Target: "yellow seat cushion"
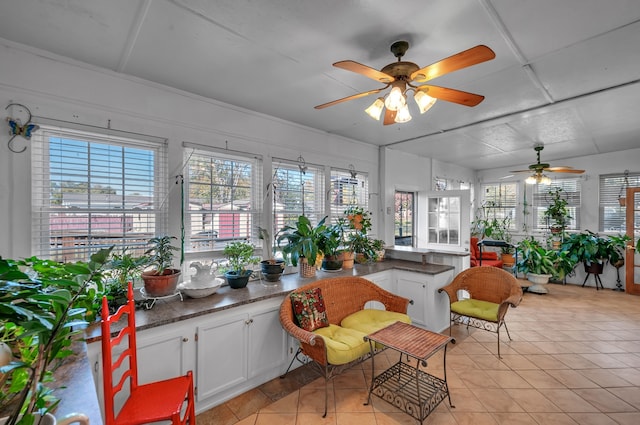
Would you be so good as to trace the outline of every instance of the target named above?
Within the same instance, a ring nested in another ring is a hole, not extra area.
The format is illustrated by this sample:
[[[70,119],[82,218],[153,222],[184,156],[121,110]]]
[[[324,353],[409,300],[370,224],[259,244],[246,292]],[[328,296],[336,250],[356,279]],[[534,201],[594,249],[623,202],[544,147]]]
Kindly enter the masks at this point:
[[[368,354],[370,350],[369,343],[364,341],[366,334],[357,330],[345,328],[330,323],[330,326],[317,329],[312,333],[323,337],[325,341],[327,349],[327,359],[330,364],[337,365],[345,364],[357,359],[362,356]]]
[[[370,334],[386,327],[398,321],[410,324],[411,320],[408,315],[401,313],[383,310],[373,309],[363,309],[344,318],[341,323],[341,327],[357,330],[366,334]]]
[[[451,304],[451,311],[463,315],[494,322],[497,322],[499,305],[495,303],[473,299],[467,299],[455,302]]]

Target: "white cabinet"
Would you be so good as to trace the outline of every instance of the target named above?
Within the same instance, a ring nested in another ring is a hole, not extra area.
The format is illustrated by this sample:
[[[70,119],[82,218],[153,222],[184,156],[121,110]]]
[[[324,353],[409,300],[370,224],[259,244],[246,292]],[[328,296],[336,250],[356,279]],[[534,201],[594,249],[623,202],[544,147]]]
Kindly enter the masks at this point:
[[[437,293],[438,289],[451,282],[454,274],[454,270],[450,270],[436,274],[428,274],[397,270],[397,286],[396,293],[409,299],[413,300],[413,304],[409,304],[408,313],[414,324],[435,332],[441,332],[449,326],[449,301],[447,295],[443,293]]]
[[[426,275],[418,273],[414,273],[401,270],[397,270],[396,294],[400,295],[413,301],[408,307],[408,314],[411,318],[413,324],[422,327],[426,327]]]
[[[287,335],[279,323],[279,308],[283,298],[274,298],[212,313],[206,315],[137,332],[139,382],[144,383],[179,376],[191,369],[194,374],[197,411],[205,410],[272,379],[283,373],[288,363]],[[88,356],[92,367],[100,404],[103,408],[101,345],[100,341],[88,344]]]
[[[363,276],[366,279],[371,281],[380,287],[390,292],[395,292],[395,276],[393,270],[389,270],[381,272],[375,273]]]
[[[213,318],[199,325],[197,331],[198,338],[197,349],[197,400],[202,401],[215,396],[226,396],[226,392],[245,384],[258,377],[269,377],[260,383],[279,375],[282,367],[287,361],[287,337],[279,322],[279,303],[273,307],[240,314],[225,315],[219,318]]]

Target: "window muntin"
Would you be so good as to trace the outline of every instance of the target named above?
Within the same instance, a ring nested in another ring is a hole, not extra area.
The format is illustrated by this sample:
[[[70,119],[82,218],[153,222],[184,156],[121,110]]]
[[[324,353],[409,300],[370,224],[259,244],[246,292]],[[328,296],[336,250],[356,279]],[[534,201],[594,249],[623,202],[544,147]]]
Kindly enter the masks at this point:
[[[331,215],[334,222],[339,218],[343,217],[344,211],[350,207],[355,206],[362,207],[365,211],[368,210],[368,175],[364,173],[352,171],[336,169],[331,169],[331,184],[330,197]]]
[[[41,125],[41,129],[34,137],[37,142],[32,145],[32,225],[33,251],[35,255],[60,261],[87,260],[91,254],[99,249],[113,245],[120,249],[126,248],[136,256],[144,251],[146,242],[151,236],[166,232],[166,141],[144,136],[137,138],[126,137],[126,133],[110,130],[104,134],[84,130],[82,126],[73,129],[46,125]]]
[[[280,229],[287,225],[294,226],[299,215],[304,215],[309,218],[313,225],[317,224],[325,215],[324,198],[325,177],[324,172],[324,167],[305,163],[302,167],[300,163],[285,160],[273,159],[272,164],[272,181],[275,198],[274,207],[276,211],[274,218],[275,224],[275,229]]]
[[[185,153],[186,158],[185,195],[185,252],[201,252],[222,250],[229,241],[245,240],[259,246],[258,228],[261,224],[262,193],[261,188],[261,159],[237,154],[227,154],[215,151],[188,149]]]
[[[625,214],[626,208],[621,206],[618,200],[619,196],[625,196],[627,182],[629,187],[640,187],[640,172],[628,173],[626,183],[624,173],[601,175],[599,187],[599,231],[604,232],[618,232],[622,233],[626,232]]]
[[[562,196],[567,202],[567,208],[571,219],[567,222],[566,230],[576,230],[580,228],[581,183],[580,178],[569,178],[567,179],[556,179],[552,181],[550,185],[537,184],[533,186],[533,195],[532,210],[534,230],[543,231],[549,230],[550,224],[544,214],[552,200],[548,192],[553,188],[562,188]]]

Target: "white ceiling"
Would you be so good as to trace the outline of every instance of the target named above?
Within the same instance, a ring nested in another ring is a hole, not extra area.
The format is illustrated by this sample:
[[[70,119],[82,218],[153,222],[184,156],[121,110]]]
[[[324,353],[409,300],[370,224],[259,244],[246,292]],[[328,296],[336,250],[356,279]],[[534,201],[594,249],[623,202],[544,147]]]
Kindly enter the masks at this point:
[[[0,2],[0,37],[60,55],[183,90],[343,136],[480,170],[535,162],[534,144],[545,144],[542,159],[555,165],[561,159],[640,147],[640,1],[634,0],[376,0],[24,0]],[[333,62],[349,59],[379,69],[395,60],[388,47],[396,40],[408,40],[411,46],[403,59],[424,66],[482,43],[495,51],[496,59],[431,80],[433,84],[485,95],[485,101],[472,108],[439,100],[424,116],[412,109],[413,121],[384,127],[362,112],[375,99],[375,95],[316,110],[313,106],[382,86],[361,75],[333,67]],[[572,165],[569,159],[559,165]]]

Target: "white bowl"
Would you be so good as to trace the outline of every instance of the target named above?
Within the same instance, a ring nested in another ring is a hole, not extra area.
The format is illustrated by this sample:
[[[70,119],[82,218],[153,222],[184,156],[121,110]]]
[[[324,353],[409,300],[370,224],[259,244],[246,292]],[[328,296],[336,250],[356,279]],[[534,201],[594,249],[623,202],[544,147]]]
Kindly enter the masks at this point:
[[[190,282],[184,282],[179,285],[178,288],[180,291],[191,298],[201,298],[209,296],[215,293],[220,287],[224,282],[224,280],[220,278],[215,278],[207,285],[203,285],[200,281],[196,284]]]

